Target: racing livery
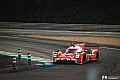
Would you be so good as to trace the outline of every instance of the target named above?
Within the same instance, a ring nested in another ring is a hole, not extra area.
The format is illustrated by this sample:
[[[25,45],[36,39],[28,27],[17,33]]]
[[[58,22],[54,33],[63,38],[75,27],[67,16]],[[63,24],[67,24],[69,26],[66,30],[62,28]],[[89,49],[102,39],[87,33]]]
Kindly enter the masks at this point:
[[[71,46],[66,49],[65,53],[61,53],[63,52],[59,49],[53,52],[52,59],[54,64],[55,63],[63,62],[66,63],[71,62],[79,64],[83,64],[87,62],[95,60],[98,61],[100,58],[100,49],[95,49],[97,48],[93,49],[88,49],[90,50],[86,49],[86,43],[81,43],[83,44],[71,44]]]

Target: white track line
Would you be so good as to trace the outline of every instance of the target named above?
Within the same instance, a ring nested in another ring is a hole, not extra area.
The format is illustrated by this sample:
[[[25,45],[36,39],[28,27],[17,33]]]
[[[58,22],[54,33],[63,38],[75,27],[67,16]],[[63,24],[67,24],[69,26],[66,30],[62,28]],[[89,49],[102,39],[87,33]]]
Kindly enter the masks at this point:
[[[111,50],[120,50],[120,49],[117,49],[117,48],[100,47],[102,49],[102,48],[105,48],[105,49],[111,49]],[[21,39],[20,37],[2,36],[1,34],[0,37],[19,38]],[[24,38],[24,39],[27,39],[27,38]],[[23,39],[23,38],[22,38]]]

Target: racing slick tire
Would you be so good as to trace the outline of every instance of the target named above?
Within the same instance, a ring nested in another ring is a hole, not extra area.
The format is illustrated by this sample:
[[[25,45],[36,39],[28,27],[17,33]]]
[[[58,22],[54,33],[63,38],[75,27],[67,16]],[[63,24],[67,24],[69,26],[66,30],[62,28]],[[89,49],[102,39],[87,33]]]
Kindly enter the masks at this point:
[[[85,64],[87,62],[86,55],[85,56],[84,54],[82,59],[80,58],[77,59],[77,64]]]
[[[83,58],[83,64],[87,63],[86,55],[84,55]]]
[[[57,62],[56,58],[53,58],[53,63],[57,63]]]
[[[99,53],[97,53],[96,56],[96,61],[99,61],[100,59]]]

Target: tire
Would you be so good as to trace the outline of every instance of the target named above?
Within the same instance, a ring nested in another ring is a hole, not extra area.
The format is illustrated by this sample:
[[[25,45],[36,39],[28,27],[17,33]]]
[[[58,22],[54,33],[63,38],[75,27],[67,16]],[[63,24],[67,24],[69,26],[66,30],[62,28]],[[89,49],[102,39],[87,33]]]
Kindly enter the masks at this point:
[[[99,61],[100,60],[99,53],[97,53],[96,56],[96,61]]]
[[[86,55],[84,55],[83,58],[83,62],[84,64],[87,63]]]
[[[57,62],[55,57],[54,59],[53,57],[53,63],[56,63]]]

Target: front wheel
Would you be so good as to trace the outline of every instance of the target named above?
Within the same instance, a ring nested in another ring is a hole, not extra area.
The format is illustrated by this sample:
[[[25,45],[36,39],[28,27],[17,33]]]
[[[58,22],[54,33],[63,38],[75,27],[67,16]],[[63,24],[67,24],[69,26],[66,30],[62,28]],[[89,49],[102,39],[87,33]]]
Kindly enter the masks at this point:
[[[87,63],[86,55],[84,55],[83,58],[83,62],[84,64]]]
[[[79,64],[85,64],[87,61],[86,56],[85,54],[82,58],[78,58],[76,63]]]
[[[56,63],[57,62],[56,58],[53,58],[53,63]]]

